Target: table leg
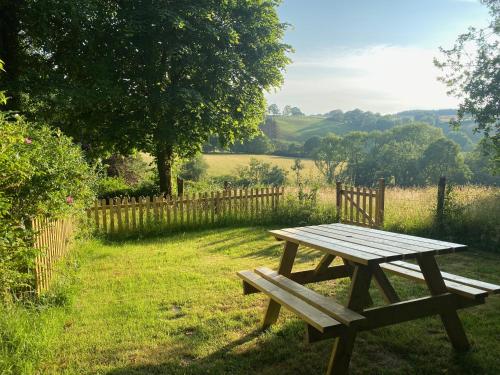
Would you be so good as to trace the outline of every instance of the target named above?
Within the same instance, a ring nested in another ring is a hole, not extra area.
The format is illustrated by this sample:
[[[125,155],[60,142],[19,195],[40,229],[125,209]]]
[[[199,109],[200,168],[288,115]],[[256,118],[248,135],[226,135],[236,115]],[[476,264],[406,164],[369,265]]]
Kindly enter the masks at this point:
[[[421,255],[418,259],[419,264],[427,285],[432,295],[439,295],[447,292],[446,286],[434,256],[430,255]],[[440,314],[441,319],[450,340],[455,349],[461,351],[465,351],[469,349],[470,345],[459,317],[455,309],[448,312]]]
[[[364,305],[363,307],[371,306],[373,305],[373,301],[369,293],[369,291],[366,292],[366,293]],[[351,275],[349,276],[351,280],[351,284],[352,283],[353,277],[354,267],[353,263],[345,259],[342,259],[344,264],[347,266],[349,266],[351,269]]]
[[[278,270],[278,273],[287,277],[291,274],[292,269],[295,258],[297,253],[298,245],[297,243],[286,241],[284,245],[284,251],[280,263]],[[269,299],[265,314],[262,325],[262,329],[265,330],[271,326],[278,318],[281,306],[280,304],[271,299]]]
[[[335,259],[335,255],[327,254],[325,255],[324,255],[318,264],[314,271],[315,271],[316,274],[319,274],[327,269],[334,260]]]
[[[327,375],[338,375],[347,374],[356,336],[356,330],[350,329],[347,333],[337,338],[336,338],[332,354],[328,366]],[[366,299],[372,276],[372,271],[368,266],[356,265],[353,272],[351,285],[347,307],[358,312],[362,312],[365,305]]]
[[[400,302],[400,299],[397,293],[387,277],[379,265],[378,264],[373,267],[373,274],[375,282],[387,303],[393,303]]]

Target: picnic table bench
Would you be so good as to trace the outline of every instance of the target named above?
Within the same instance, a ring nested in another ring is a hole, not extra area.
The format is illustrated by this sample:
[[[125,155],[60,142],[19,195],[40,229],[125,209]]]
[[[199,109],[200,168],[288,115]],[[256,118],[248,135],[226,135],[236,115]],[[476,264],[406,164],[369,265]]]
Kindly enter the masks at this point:
[[[276,239],[285,241],[284,250],[277,272],[265,267],[237,272],[243,282],[244,294],[263,292],[269,299],[262,326],[266,329],[277,320],[282,305],[306,322],[306,341],[314,342],[335,337],[334,348],[328,364],[327,374],[347,374],[357,332],[368,330],[434,315],[440,316],[451,343],[456,350],[463,351],[469,349],[469,342],[457,313],[458,309],[483,304],[488,294],[500,293],[500,286],[440,271],[434,256],[466,249],[464,245],[343,224],[319,225],[269,231]],[[304,286],[306,284],[345,277],[351,278],[348,301],[345,306]],[[430,296],[405,301],[401,300],[384,272],[391,273],[426,284],[430,292]],[[321,251],[325,254],[315,269],[291,272],[299,245]],[[369,291],[372,277],[388,305],[373,308]],[[343,265],[330,266],[336,257],[342,258]],[[415,259],[417,264],[403,261],[408,259]]]

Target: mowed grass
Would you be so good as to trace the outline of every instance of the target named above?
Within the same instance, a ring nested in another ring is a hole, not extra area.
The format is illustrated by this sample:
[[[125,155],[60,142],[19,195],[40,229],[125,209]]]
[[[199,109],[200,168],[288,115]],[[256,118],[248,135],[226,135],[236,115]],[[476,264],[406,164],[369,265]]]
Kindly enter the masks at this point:
[[[276,165],[284,169],[288,172],[288,178],[292,183],[294,175],[291,169],[296,158],[270,155],[235,154],[234,154],[203,154],[204,159],[208,164],[208,176],[234,175],[237,169],[248,165],[252,159],[256,159],[260,161]],[[320,175],[319,171],[316,167],[313,160],[309,159],[300,158],[304,167],[301,173],[304,178],[310,178],[318,179]]]
[[[263,227],[211,230],[178,234],[168,237],[111,243],[93,240],[81,245],[78,251],[80,258],[72,304],[65,308],[49,307],[37,313],[44,319],[32,319],[33,330],[29,334],[50,338],[44,341],[50,345],[37,368],[26,366],[26,373],[60,374],[324,374],[333,344],[332,339],[307,346],[303,341],[304,324],[286,310],[271,331],[261,334],[259,327],[267,299],[261,294],[244,296],[236,271],[264,265],[277,267],[282,244],[269,237]],[[351,365],[351,374],[497,374],[500,369],[500,342],[499,295],[487,298],[487,304],[465,310],[460,313],[472,345],[472,351],[459,355],[452,350],[439,318],[430,318],[358,334]],[[439,262],[445,270],[500,284],[500,256],[475,250],[438,257]],[[348,290],[348,279],[314,284],[313,289],[345,301]],[[402,298],[423,296],[425,292],[422,286],[397,278],[391,278]],[[321,256],[317,252],[301,249],[298,254],[296,269],[312,268]],[[380,305],[382,300],[376,289],[371,288],[375,303]]]

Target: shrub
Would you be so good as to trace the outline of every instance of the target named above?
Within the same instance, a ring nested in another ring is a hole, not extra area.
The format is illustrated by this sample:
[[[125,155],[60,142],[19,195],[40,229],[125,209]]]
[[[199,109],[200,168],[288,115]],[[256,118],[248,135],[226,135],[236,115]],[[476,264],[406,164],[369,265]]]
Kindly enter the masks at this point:
[[[134,186],[144,181],[152,173],[149,165],[141,156],[141,154],[137,153],[129,156],[118,155],[116,154],[103,161],[106,167],[106,172],[107,176],[121,179],[125,185],[129,185]]]
[[[41,216],[52,219],[65,216],[82,214],[94,198],[95,175],[84,159],[81,149],[72,143],[71,139],[46,126],[39,126],[28,123],[18,116],[9,118],[0,112],[0,188],[0,256],[0,294],[5,296],[11,292],[24,288],[31,283],[30,270],[36,253],[32,248],[31,219]]]
[[[280,167],[272,165],[268,163],[262,162],[256,159],[251,159],[249,165],[238,169],[238,175],[239,179],[238,184],[244,186],[254,186],[263,185],[267,186],[271,185],[276,186],[282,186],[286,181],[287,171]]]
[[[199,154],[189,160],[185,161],[181,166],[179,176],[183,179],[193,181],[199,181],[207,174],[208,165],[204,159],[202,155]]]

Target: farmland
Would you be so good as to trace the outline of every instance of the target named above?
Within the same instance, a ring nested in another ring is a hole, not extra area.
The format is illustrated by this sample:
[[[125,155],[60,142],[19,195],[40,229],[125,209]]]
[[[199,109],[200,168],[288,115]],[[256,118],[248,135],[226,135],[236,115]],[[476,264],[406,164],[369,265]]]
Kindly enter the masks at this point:
[[[208,176],[217,176],[234,174],[235,170],[239,167],[247,166],[252,158],[256,159],[260,161],[276,165],[286,170],[289,174],[289,180],[291,177],[292,172],[291,167],[293,166],[295,158],[270,155],[231,154],[205,154],[204,158],[208,165]],[[301,158],[304,166],[303,175],[306,177],[319,177],[319,172],[315,165],[313,160]]]

